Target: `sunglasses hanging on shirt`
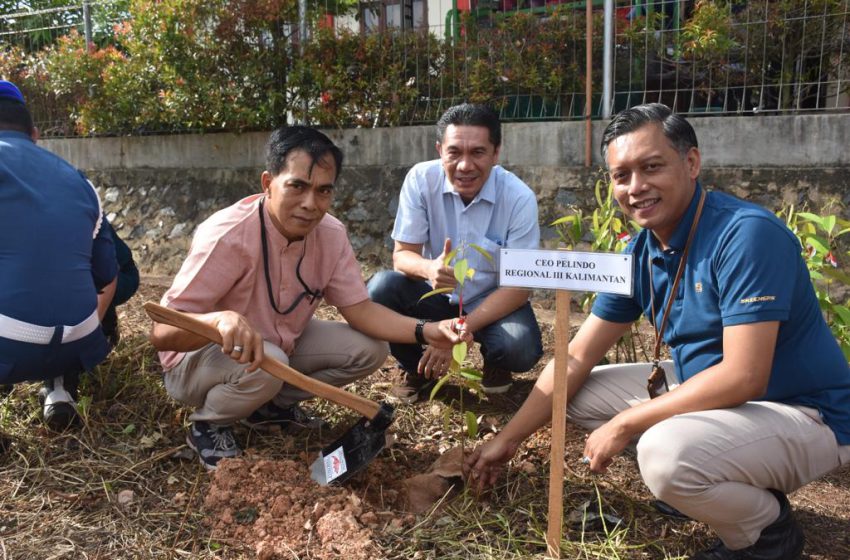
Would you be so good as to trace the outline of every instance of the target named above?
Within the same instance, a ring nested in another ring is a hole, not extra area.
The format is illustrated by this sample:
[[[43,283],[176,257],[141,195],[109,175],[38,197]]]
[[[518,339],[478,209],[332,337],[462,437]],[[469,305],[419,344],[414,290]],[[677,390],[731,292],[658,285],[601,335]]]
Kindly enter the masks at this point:
[[[288,308],[282,311],[278,308],[273,295],[269,269],[268,245],[264,215],[264,197],[259,200],[259,209],[261,240],[263,255],[264,272],[269,300],[272,307],[275,312],[281,315],[286,315],[292,312],[305,297],[308,298],[310,304],[314,303],[316,299],[322,298],[323,294],[322,290],[313,290],[307,286],[300,274],[300,268],[306,252],[306,236],[303,243],[302,251],[296,266],[295,275],[304,290],[291,304]]]

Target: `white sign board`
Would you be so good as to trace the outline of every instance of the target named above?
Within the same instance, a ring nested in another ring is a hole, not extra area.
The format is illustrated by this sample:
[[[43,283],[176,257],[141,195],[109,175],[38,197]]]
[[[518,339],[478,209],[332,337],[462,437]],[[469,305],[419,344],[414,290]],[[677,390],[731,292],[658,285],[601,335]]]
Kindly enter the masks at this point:
[[[500,255],[500,271],[499,286],[568,290],[578,292],[603,292],[631,296],[633,291],[633,259],[631,254],[621,254],[550,250],[514,249],[502,249]]]

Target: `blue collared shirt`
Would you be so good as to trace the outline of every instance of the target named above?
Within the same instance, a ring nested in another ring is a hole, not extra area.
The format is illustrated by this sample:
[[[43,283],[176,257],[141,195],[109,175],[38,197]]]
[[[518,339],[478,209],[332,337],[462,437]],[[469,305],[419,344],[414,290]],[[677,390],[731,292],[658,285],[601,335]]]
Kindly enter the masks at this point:
[[[779,330],[770,380],[762,399],[817,408],[842,444],[850,444],[850,368],[822,315],[797,238],[775,215],[758,206],[719,192],[707,193],[705,205],[663,337],[670,347],[679,383],[720,362],[723,357],[723,328],[729,326],[779,320]],[[664,251],[649,230],[642,230],[625,250],[635,255],[633,298],[600,293],[593,307],[592,313],[607,321],[628,322],[636,320],[642,313],[651,318],[650,289],[654,290],[655,324],[660,324],[669,291],[694,218],[701,188],[698,184],[694,198]],[[648,263],[653,267],[653,283],[650,287]]]
[[[467,206],[448,181],[440,159],[416,164],[408,173],[402,187],[392,238],[396,241],[413,244],[423,244],[423,256],[430,259],[441,255],[446,237],[452,240],[452,248],[472,244],[478,245],[493,257],[492,263],[473,249],[467,249],[462,253],[476,273],[472,279],[466,281],[464,288],[464,305],[472,309],[497,287],[499,252],[501,248],[538,248],[540,239],[537,201],[534,193],[528,186],[513,174],[500,166],[493,167],[487,180],[476,197]],[[458,302],[457,293],[451,293],[450,300],[453,304]]]

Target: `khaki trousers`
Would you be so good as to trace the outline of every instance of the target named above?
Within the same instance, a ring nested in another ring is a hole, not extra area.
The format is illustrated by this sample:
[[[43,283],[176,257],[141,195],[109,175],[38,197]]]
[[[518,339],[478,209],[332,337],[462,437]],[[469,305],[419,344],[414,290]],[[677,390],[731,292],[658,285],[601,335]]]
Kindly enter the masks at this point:
[[[267,402],[272,400],[277,406],[286,407],[314,396],[276,378],[261,369],[250,373],[245,372],[247,365],[238,363],[222,353],[219,344],[210,344],[200,349],[187,353],[178,365],[165,373],[164,382],[167,393],[174,399],[197,408],[188,418],[192,421],[204,421],[225,425],[246,417]],[[292,356],[287,356],[279,347],[265,341],[265,354],[288,364],[306,375],[338,387],[344,386],[370,374],[383,364],[388,354],[388,346],[385,342],[377,341],[349,327],[346,323],[313,319],[298,340]]]
[[[780,505],[766,489],[770,488],[789,493],[850,461],[850,446],[839,446],[833,433],[822,421],[818,412],[811,408],[764,401],[752,401],[731,409],[717,409],[678,415],[656,424],[637,439],[637,460],[643,480],[654,495],[694,519],[704,522],[712,528],[727,547],[733,550],[748,547],[756,542],[762,530],[778,518]],[[586,383],[568,406],[568,415],[572,421],[590,430],[598,428],[621,411],[647,400],[646,379],[650,371],[650,364],[620,364],[595,367]],[[675,379],[673,363],[662,362],[669,379]]]

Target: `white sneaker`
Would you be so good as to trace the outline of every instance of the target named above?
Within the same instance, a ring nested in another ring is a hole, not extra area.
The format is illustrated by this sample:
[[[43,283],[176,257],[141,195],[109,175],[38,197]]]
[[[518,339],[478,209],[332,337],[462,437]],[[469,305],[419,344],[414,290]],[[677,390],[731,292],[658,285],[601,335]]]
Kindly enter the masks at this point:
[[[75,401],[69,392],[64,388],[62,375],[53,379],[45,381],[39,395],[43,402],[43,418],[48,427],[55,431],[63,431],[69,427],[78,425],[82,422],[77,410]]]

